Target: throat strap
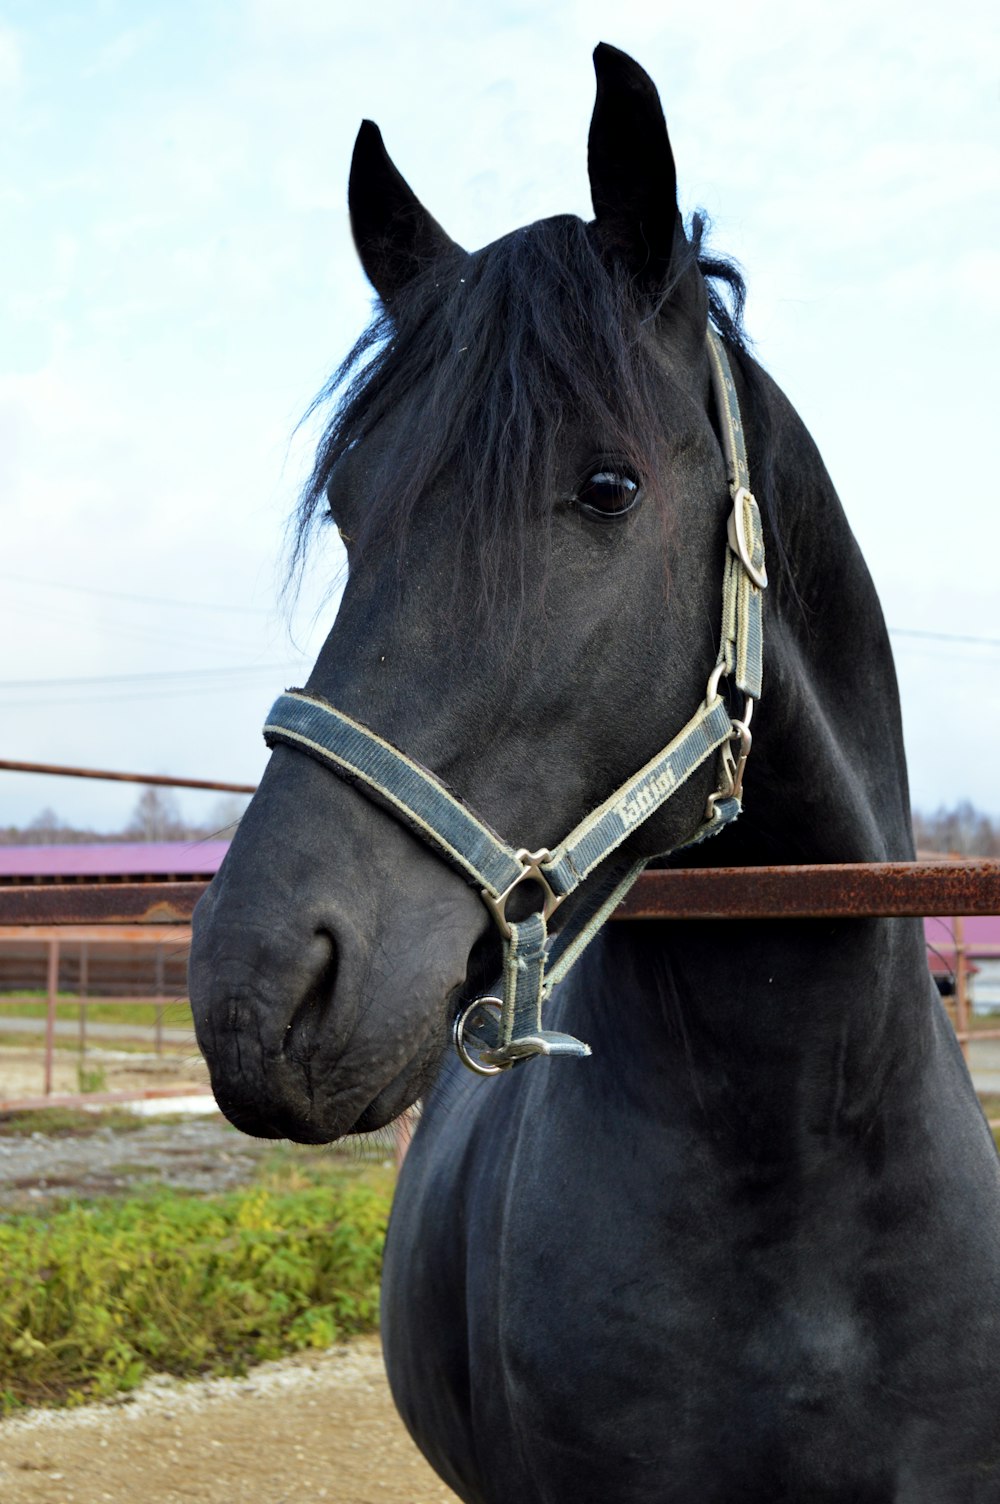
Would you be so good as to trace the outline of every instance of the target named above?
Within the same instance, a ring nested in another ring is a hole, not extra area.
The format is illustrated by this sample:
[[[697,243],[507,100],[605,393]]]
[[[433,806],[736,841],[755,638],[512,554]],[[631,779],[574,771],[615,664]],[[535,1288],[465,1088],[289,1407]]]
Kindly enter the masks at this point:
[[[703,841],[739,815],[742,805],[742,775],[750,745],[749,720],[762,678],[762,591],[767,584],[759,509],[748,487],[746,453],[735,387],[722,341],[710,329],[708,339],[713,383],[720,412],[733,506],[729,521],[719,653],[702,704],[670,742],[581,822],[551,851],[512,847],[446,787],[438,777],[370,729],[308,691],[292,689],[278,697],[263,728],[267,745],[286,744],[319,761],[392,813],[476,887],[499,928],[504,944],[502,997],[476,1001],[463,1014],[455,1040],[465,1064],[488,1075],[535,1054],[590,1054],[589,1047],[570,1035],[544,1030],[541,1019],[542,1002],[568,971],[647,864],[633,863],[611,893],[596,902],[577,904],[573,917],[549,948],[547,926],[556,909],[641,826],[713,755],[718,755],[718,780],[702,821],[682,845]],[[507,919],[507,904],[517,887],[535,884],[537,909],[523,920]],[[731,678],[746,699],[742,720],[734,720],[719,688],[723,678]]]

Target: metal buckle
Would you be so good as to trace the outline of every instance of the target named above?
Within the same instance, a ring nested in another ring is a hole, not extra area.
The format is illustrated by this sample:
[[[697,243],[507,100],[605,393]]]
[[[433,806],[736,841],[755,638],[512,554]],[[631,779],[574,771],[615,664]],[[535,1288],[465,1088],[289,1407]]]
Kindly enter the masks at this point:
[[[507,900],[517,887],[529,880],[538,883],[542,890],[543,898],[541,913],[546,923],[565,897],[555,894],[541,868],[542,863],[551,860],[552,854],[546,847],[534,852],[522,848],[516,852],[516,858],[522,862],[522,871],[496,899],[487,889],[481,889],[481,897],[495,920],[504,939],[509,940],[511,936],[511,929],[506,917]]]
[[[752,552],[747,538],[744,508],[748,501],[755,509],[757,504],[753,495],[746,487],[739,487],[733,498],[733,508],[727,523],[727,534],[730,547],[736,553],[749,577],[759,589],[767,588],[768,580],[765,566],[757,568],[752,561]]]

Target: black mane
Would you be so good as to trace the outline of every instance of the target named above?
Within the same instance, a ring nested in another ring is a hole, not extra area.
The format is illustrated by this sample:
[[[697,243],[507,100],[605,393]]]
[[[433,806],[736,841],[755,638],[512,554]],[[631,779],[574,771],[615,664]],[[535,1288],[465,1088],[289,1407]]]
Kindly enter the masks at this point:
[[[581,420],[656,489],[655,438],[661,423],[660,375],[640,327],[652,314],[648,300],[623,271],[602,259],[589,226],[573,215],[535,222],[474,254],[436,263],[408,284],[389,309],[378,304],[373,320],[309,410],[335,402],[294,520],[291,569],[300,565],[315,527],[327,519],[327,491],[338,463],[388,416],[405,412],[406,421],[393,444],[381,448],[365,479],[365,514],[350,527],[355,559],[375,541],[399,549],[420,499],[445,470],[451,473],[455,522],[486,603],[516,581],[530,522],[536,548],[551,510],[538,501],[558,494],[557,456],[563,425]],[[739,270],[728,261],[701,253],[707,219],[697,213],[664,299],[695,264],[706,279],[710,316],[749,380],[755,372],[741,325],[746,288]],[[759,463],[767,444],[750,436]]]

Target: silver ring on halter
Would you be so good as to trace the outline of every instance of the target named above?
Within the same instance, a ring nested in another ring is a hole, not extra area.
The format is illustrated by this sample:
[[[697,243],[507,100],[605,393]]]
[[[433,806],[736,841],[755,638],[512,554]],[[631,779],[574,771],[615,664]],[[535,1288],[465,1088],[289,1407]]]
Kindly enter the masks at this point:
[[[502,1000],[494,996],[483,996],[473,1000],[455,1020],[453,1028],[453,1039],[456,1050],[462,1063],[475,1073],[485,1076],[492,1076],[510,1068],[513,1061],[506,1064],[487,1064],[470,1052],[470,1044],[466,1041],[465,1032],[477,1011],[481,1009],[497,1013],[497,1024],[503,1008]],[[491,1047],[485,1042],[472,1040],[472,1047],[484,1051]]]

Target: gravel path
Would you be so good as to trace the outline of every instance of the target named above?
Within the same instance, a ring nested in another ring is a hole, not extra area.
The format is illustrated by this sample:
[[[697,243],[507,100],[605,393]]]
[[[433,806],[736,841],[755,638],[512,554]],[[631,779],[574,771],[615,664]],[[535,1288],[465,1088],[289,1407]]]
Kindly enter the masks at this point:
[[[104,1126],[82,1137],[53,1137],[38,1132],[26,1137],[0,1138],[0,1205],[17,1210],[72,1196],[84,1197],[121,1192],[142,1181],[152,1180],[192,1191],[207,1192],[227,1190],[248,1180],[260,1159],[274,1152],[274,1143],[242,1136],[218,1115],[144,1123],[125,1132]]]
[[[5,1504],[456,1504],[456,1498],[426,1465],[397,1418],[386,1384],[377,1338],[365,1337],[321,1354],[301,1356],[254,1369],[243,1379],[185,1383],[154,1378],[124,1400],[67,1411],[39,1411],[0,1423],[0,1496]]]
[[[159,1376],[117,1401],[70,1410],[39,1410],[0,1422],[0,1499],[5,1504],[327,1504],[455,1504],[455,1498],[423,1461],[397,1416],[387,1388],[377,1337],[365,1337],[321,1354],[303,1354],[252,1370],[246,1378],[182,1382]],[[275,1153],[274,1143],[246,1138],[217,1116],[142,1123],[126,1132],[104,1126],[82,1137],[31,1136],[0,1138],[0,1206],[23,1209],[67,1197],[120,1193],[143,1179],[201,1192],[225,1190],[251,1180],[260,1159]],[[306,1157],[330,1151],[287,1148]]]

